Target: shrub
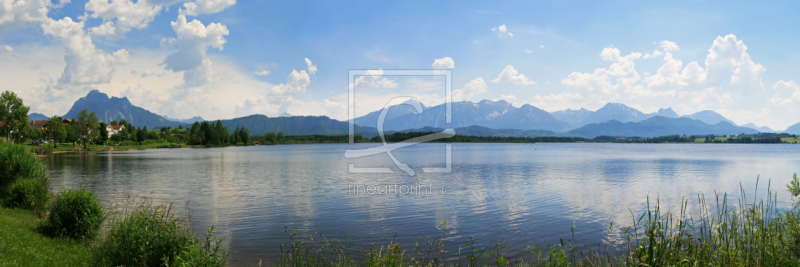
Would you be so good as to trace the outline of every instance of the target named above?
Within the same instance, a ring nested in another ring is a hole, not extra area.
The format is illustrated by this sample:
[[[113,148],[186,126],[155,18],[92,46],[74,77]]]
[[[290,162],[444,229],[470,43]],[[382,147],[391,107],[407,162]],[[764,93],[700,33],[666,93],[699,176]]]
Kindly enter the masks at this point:
[[[156,147],[158,148],[181,148],[181,145],[179,144],[164,144],[166,145],[160,145]]]
[[[49,180],[41,178],[25,178],[17,180],[9,186],[9,194],[6,200],[6,205],[13,208],[22,208],[35,211],[38,215],[42,215],[50,198],[49,185]]]
[[[49,210],[49,229],[56,235],[80,239],[93,239],[98,235],[100,226],[105,218],[102,207],[93,193],[83,189],[79,190],[63,190],[57,195],[53,204]]]
[[[46,179],[47,176],[45,167],[43,166],[38,158],[30,153],[24,146],[10,143],[2,143],[0,146],[0,162],[4,162],[0,166],[0,190],[0,194],[8,193],[7,187],[20,178],[39,178]]]
[[[221,245],[222,239],[213,239],[213,227],[208,230],[204,244],[197,240],[191,228],[188,216],[181,219],[175,217],[175,213],[172,205],[153,206],[149,200],[143,199],[141,203],[136,204],[134,208],[124,210],[115,219],[101,247],[100,260],[103,265],[118,266],[122,265],[129,266],[224,266],[227,258],[227,254]]]

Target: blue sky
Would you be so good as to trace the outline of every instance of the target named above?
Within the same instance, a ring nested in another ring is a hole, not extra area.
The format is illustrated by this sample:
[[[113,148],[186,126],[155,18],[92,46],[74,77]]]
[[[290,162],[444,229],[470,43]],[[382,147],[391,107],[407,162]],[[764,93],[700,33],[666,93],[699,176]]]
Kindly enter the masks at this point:
[[[800,121],[796,114],[800,102],[798,36],[797,2],[674,1],[667,3],[632,1],[508,1],[344,2],[199,0],[95,1],[0,0],[0,89],[18,92],[33,110],[49,115],[66,113],[73,102],[95,88],[112,96],[127,97],[135,104],[170,117],[187,118],[198,115],[208,119],[224,119],[257,113],[272,116],[285,112],[295,115],[323,115],[342,120],[346,119],[348,69],[430,69],[438,58],[440,67],[452,68],[455,99],[473,101],[503,99],[517,106],[528,103],[548,111],[584,108],[594,110],[609,102],[623,103],[649,113],[669,106],[682,115],[711,108],[739,124],[752,123],[780,130]],[[386,97],[411,94],[430,106],[442,102],[442,94],[428,88],[442,86],[440,80],[383,77],[392,82],[373,84],[375,89],[365,90],[356,106],[360,112],[380,108]]]

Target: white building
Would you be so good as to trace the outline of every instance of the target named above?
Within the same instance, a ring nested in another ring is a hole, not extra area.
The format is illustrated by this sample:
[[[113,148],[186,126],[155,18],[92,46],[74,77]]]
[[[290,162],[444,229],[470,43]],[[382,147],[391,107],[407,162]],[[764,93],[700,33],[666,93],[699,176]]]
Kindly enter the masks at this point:
[[[108,133],[108,137],[110,138],[113,135],[117,134],[124,129],[125,129],[125,126],[123,125],[110,125],[110,124],[106,126],[106,129]]]

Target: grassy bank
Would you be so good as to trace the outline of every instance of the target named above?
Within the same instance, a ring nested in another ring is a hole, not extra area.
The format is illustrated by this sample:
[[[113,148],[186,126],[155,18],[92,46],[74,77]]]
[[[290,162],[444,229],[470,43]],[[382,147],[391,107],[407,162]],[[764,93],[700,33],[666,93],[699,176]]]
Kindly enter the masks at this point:
[[[227,252],[222,246],[222,239],[213,236],[213,227],[207,230],[204,239],[199,239],[192,225],[188,207],[179,217],[171,205],[154,205],[146,198],[129,199],[104,207],[93,193],[82,189],[61,189],[57,195],[50,192],[50,180],[40,159],[31,154],[28,148],[18,144],[2,143],[0,149],[0,200],[0,266],[220,266],[224,266],[227,260]],[[101,233],[100,228],[108,229]]]
[[[78,241],[67,238],[54,238],[44,234],[39,229],[46,225],[46,220],[39,217],[32,211],[20,209],[11,209],[0,206],[0,245],[0,266],[94,266],[91,259],[97,250],[97,246],[89,242]]]

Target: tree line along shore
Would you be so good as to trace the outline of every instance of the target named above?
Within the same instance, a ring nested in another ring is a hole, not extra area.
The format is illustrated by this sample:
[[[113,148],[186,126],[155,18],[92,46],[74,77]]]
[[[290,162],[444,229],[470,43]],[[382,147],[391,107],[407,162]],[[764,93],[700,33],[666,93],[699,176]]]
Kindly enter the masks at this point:
[[[288,136],[280,132],[274,133],[269,132],[262,135],[253,135],[245,128],[228,129],[219,121],[194,122],[190,127],[162,127],[158,129],[147,129],[147,127],[138,127],[125,120],[105,122],[100,121],[96,114],[85,109],[79,112],[76,118],[63,118],[54,116],[45,121],[29,121],[27,115],[30,110],[14,92],[4,91],[0,97],[0,128],[4,142],[10,141],[25,144],[30,151],[37,154],[159,148],[210,147],[293,144],[348,143],[351,139],[346,135],[310,135]],[[720,136],[710,135],[639,137],[598,136],[593,138],[571,137],[546,137],[486,136],[457,135],[431,142],[500,143],[547,143],[551,142],[566,143],[591,142],[614,143],[711,143],[715,144],[730,143],[741,144],[762,143],[800,143],[796,135],[784,133],[758,133]],[[390,132],[382,139],[378,136],[367,138],[357,135],[353,137],[354,142],[398,142],[433,133],[429,131]]]

